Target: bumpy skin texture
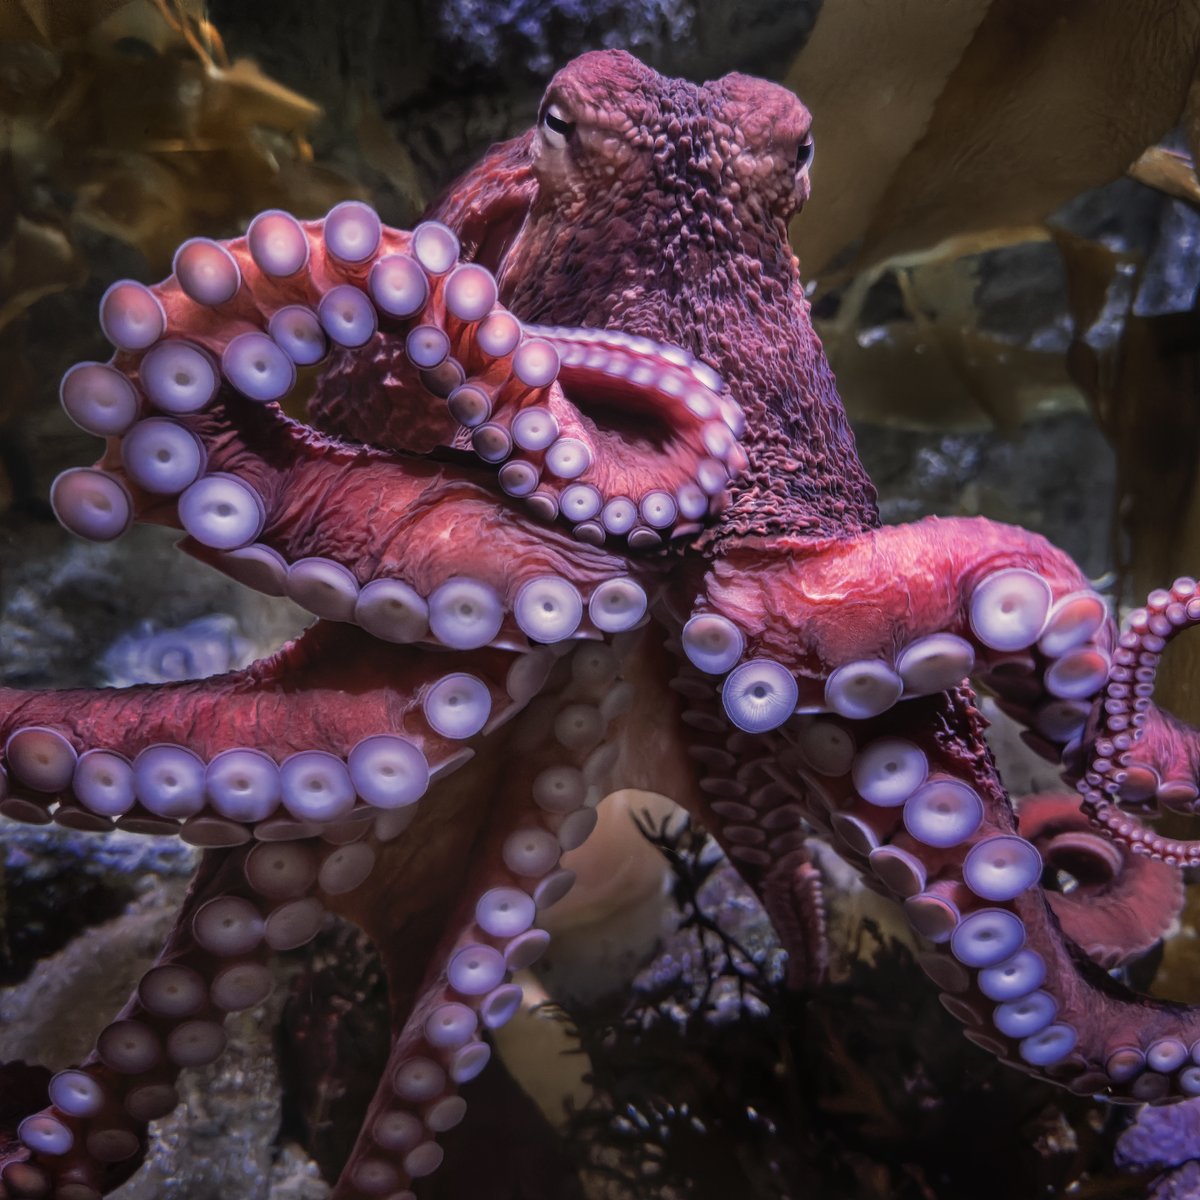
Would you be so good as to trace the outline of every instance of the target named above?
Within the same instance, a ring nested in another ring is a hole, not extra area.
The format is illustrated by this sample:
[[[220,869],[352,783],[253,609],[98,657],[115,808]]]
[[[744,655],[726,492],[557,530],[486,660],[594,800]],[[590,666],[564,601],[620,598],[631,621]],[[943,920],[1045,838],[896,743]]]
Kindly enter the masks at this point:
[[[67,527],[98,538],[116,537],[133,517],[185,527],[187,549],[254,587],[292,596],[323,618],[293,645],[247,670],[199,682],[96,692],[0,693],[0,812],[15,819],[177,836],[211,848],[162,957],[79,1070],[62,1073],[0,1149],[0,1195],[81,1199],[105,1192],[137,1166],[148,1120],[172,1107],[174,1071],[220,1054],[222,1013],[260,1002],[269,983],[264,956],[313,937],[328,910],[357,922],[375,938],[388,973],[395,1025],[390,1058],[335,1195],[402,1197],[442,1159],[436,1138],[463,1116],[457,1089],[486,1064],[485,1031],[510,1017],[519,996],[507,980],[545,947],[536,916],[570,887],[558,856],[588,836],[599,797],[622,786],[671,794],[712,831],[797,949],[796,982],[820,979],[821,895],[803,843],[815,829],[903,908],[927,946],[919,959],[974,1044],[1076,1091],[1147,1100],[1200,1092],[1200,1015],[1130,994],[1104,972],[1153,944],[1181,903],[1179,864],[1200,860],[1196,846],[1159,839],[1123,808],[1194,807],[1200,740],[1152,706],[1153,671],[1167,638],[1200,618],[1194,581],[1154,595],[1121,635],[1075,565],[1037,535],[982,520],[934,520],[884,529],[809,314],[785,228],[808,194],[809,114],[785,89],[735,74],[703,86],[662,78],[621,52],[581,57],[552,81],[535,131],[494,149],[411,234],[381,228],[365,206],[341,206],[320,223],[267,213],[234,243],[192,242],[162,285],[115,284],[101,307],[115,360],[68,375],[63,402],[76,421],[111,440],[99,467],[57,480],[53,500]],[[984,680],[1042,753],[1063,762],[1083,801],[1035,800],[1018,820],[985,742],[970,678]],[[295,368],[328,355],[304,426],[281,414]],[[1044,863],[1073,872],[1082,893],[1043,892]]]

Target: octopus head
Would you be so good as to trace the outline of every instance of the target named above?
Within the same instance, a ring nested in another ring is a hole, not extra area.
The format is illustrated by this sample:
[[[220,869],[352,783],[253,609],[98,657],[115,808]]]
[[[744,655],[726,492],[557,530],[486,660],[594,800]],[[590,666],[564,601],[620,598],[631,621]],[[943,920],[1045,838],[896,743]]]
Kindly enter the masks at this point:
[[[810,114],[794,94],[777,84],[735,73],[704,85],[662,76],[624,51],[583,54],[553,77],[541,102],[536,125],[523,136],[492,149],[479,167],[452,186],[432,214],[456,230],[466,255],[495,270],[501,300],[527,326],[610,331],[680,348],[714,371],[739,406],[740,451],[717,540],[796,529],[808,536],[837,536],[878,523],[874,490],[862,467],[828,361],[813,327],[787,225],[809,197],[813,146]],[[654,424],[635,395],[580,371],[560,381],[569,402],[621,434],[623,446],[653,445],[658,455],[671,439],[670,422]]]
[[[785,227],[807,198],[813,150],[810,114],[790,90],[736,73],[702,85],[662,76],[623,51],[600,51],[581,56],[553,77],[541,104],[536,129],[523,140],[536,186],[525,224],[502,264],[503,287],[510,303],[524,318],[598,326],[633,326],[650,335],[680,337],[688,308],[719,296],[736,297],[765,278],[790,291],[796,270]]]

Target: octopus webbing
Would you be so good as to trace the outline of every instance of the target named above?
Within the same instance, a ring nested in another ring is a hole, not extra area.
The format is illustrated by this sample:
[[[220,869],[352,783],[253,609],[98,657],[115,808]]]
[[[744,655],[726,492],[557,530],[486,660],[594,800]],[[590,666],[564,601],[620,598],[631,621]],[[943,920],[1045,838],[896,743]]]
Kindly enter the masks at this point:
[[[488,1066],[489,1036],[521,1003],[512,976],[547,948],[539,917],[573,885],[559,857],[587,839],[603,796],[629,786],[671,795],[716,838],[788,939],[808,876],[805,840],[823,834],[876,890],[895,897],[924,946],[918,960],[973,1043],[1019,1068],[1084,1094],[1148,1101],[1200,1094],[1200,1011],[1131,994],[1104,969],[1152,944],[1168,918],[1138,912],[1131,881],[1158,907],[1178,906],[1179,867],[1200,864],[1200,843],[1167,840],[1141,819],[1157,809],[1197,810],[1200,736],[1153,704],[1155,669],[1169,639],[1200,620],[1200,587],[1188,578],[1152,594],[1118,631],[1102,598],[1070,559],[1036,534],[983,519],[931,519],[885,528],[809,313],[786,225],[809,195],[810,114],[787,89],[736,73],[703,85],[662,77],[623,52],[592,52],[550,82],[535,129],[490,151],[409,233],[386,227],[366,204],[346,201],[315,222],[267,211],[234,241],[188,240],[163,283],[114,282],[99,306],[112,361],[73,366],[60,389],[68,416],[108,446],[97,467],[67,470],[51,488],[58,519],[80,537],[115,539],[136,519],[181,528],[185,550],[252,588],[293,599],[318,618],[298,640],[244,670],[196,682],[39,693],[0,689],[0,813],[18,821],[179,837],[207,852],[166,946],[84,1062],[51,1078],[47,1095],[0,1144],[0,1196],[86,1200],[111,1190],[141,1161],[149,1121],[173,1109],[177,1071],[221,1055],[224,1014],[260,1004],[270,989],[269,954],[306,944],[334,912],[370,934],[388,973],[393,1027],[389,1057],[334,1196],[403,1198],[443,1160],[438,1138],[464,1117],[462,1087]],[[1077,788],[1075,802],[1031,811],[1024,834],[986,742],[971,680],[983,683]],[[1045,866],[1110,851],[1113,879],[1133,854],[1157,860],[1092,901],[1106,921],[1102,943],[1088,947],[1082,906],[1042,888]],[[284,413],[310,387],[306,424]]]

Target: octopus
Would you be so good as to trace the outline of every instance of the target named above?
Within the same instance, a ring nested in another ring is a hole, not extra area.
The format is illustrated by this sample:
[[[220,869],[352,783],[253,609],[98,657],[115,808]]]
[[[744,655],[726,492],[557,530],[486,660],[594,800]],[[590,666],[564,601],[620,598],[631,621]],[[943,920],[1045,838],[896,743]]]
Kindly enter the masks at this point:
[[[1158,939],[1181,902],[1181,867],[1200,865],[1200,842],[1169,840],[1149,822],[1160,811],[1197,811],[1200,735],[1153,703],[1155,669],[1171,637],[1200,621],[1200,588],[1189,578],[1152,593],[1121,627],[1073,561],[1036,534],[976,517],[884,527],[811,317],[786,227],[810,194],[811,115],[787,89],[736,73],[703,85],[667,78],[616,51],[585,54],[553,77],[532,130],[494,148],[408,232],[385,227],[367,204],[348,200],[317,221],[265,211],[235,240],[190,239],[163,283],[114,282],[99,306],[112,361],[72,366],[60,386],[66,414],[107,444],[99,465],[60,474],[50,494],[59,521],[82,538],[115,539],[136,519],[183,530],[182,549],[255,590],[295,600],[318,619],[296,640],[245,669],[199,681],[42,693],[0,688],[0,812],[9,820],[180,838],[206,852],[167,944],[81,1064],[56,1073],[0,1141],[0,1196],[92,1200],[127,1178],[145,1154],[148,1123],[175,1107],[177,1072],[221,1056],[225,1015],[261,1004],[273,985],[268,956],[306,944],[332,913],[363,929],[378,949],[390,989],[391,1049],[334,1197],[409,1199],[444,1158],[438,1138],[464,1118],[463,1088],[489,1064],[490,1036],[522,1003],[512,974],[537,961],[550,939],[538,920],[574,883],[559,859],[589,837],[604,795],[633,787],[671,796],[715,838],[799,956],[815,902],[807,839],[819,835],[902,909],[922,947],[916,958],[972,1044],[1014,1066],[1079,1093],[1138,1103],[1200,1095],[1200,1011],[1131,993],[1108,972]],[[1018,813],[989,752],[973,683],[985,685],[1076,790]],[[1089,900],[1046,886],[1058,867],[1087,883]]]

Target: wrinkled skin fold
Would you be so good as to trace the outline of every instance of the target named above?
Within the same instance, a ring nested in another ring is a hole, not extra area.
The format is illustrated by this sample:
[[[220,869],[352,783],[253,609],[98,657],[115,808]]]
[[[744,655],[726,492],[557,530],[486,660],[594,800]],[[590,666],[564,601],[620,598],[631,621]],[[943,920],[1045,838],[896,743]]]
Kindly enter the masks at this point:
[[[1152,704],[1154,669],[1169,638],[1200,620],[1200,592],[1190,579],[1152,595],[1121,632],[1071,559],[1034,534],[981,519],[928,520],[884,529],[809,313],[786,227],[809,194],[810,115],[784,88],[735,74],[702,86],[663,78],[621,52],[586,54],[552,80],[534,131],[494,149],[410,232],[385,229],[367,206],[349,202],[313,223],[262,213],[242,239],[187,242],[163,284],[115,283],[100,308],[115,357],[68,372],[62,401],[75,422],[108,440],[100,464],[61,475],[51,498],[68,529],[105,541],[139,519],[184,529],[184,548],[253,588],[295,599],[320,619],[296,642],[246,670],[196,683],[57,693],[0,689],[0,812],[13,820],[181,837],[208,850],[167,946],[83,1063],[50,1079],[10,1066],[23,1105],[0,1144],[0,1196],[86,1200],[112,1190],[142,1159],[148,1121],[173,1108],[176,1071],[220,1056],[224,1014],[262,1002],[270,952],[304,945],[332,911],[369,933],[387,969],[392,1009],[391,1051],[335,1196],[403,1198],[442,1162],[438,1137],[464,1116],[459,1088],[487,1067],[488,1038],[521,1000],[511,976],[546,948],[538,917],[572,886],[559,855],[586,840],[602,795],[634,786],[669,794],[709,829],[797,949],[818,894],[802,847],[816,832],[901,906],[924,944],[920,963],[977,1047],[1073,1090],[1141,1101],[1200,1094],[1200,1013],[1128,993],[1105,973],[1158,939],[1181,903],[1180,865],[1200,863],[1200,847],[1162,839],[1135,814],[1196,805],[1200,738]],[[1077,794],[1031,802],[1019,820],[985,742],[971,680],[987,684],[1036,749],[1061,764]],[[283,415],[299,369],[321,362],[306,424]],[[1084,890],[1068,896],[1042,890],[1047,864],[1074,873]]]

